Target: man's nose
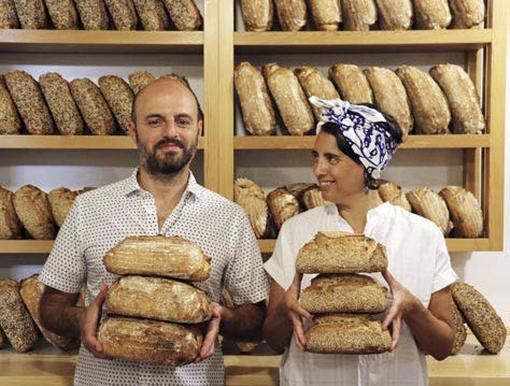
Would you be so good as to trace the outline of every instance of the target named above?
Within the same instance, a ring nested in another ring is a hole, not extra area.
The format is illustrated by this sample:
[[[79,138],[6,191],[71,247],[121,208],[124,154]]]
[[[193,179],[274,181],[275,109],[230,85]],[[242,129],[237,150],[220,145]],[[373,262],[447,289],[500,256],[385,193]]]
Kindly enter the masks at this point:
[[[173,119],[169,119],[171,120],[167,120],[165,126],[164,124],[164,129],[165,133],[168,137],[173,138],[177,137],[178,135],[175,122]]]

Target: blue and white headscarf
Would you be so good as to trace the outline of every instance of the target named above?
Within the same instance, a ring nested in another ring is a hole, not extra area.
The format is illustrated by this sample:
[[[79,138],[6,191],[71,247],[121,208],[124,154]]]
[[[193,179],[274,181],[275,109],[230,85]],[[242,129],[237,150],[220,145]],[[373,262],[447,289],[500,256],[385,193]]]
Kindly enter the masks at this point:
[[[369,176],[376,179],[380,177],[380,173],[389,163],[393,155],[397,148],[397,144],[381,123],[387,122],[384,116],[378,111],[367,106],[351,104],[340,99],[324,100],[314,96],[308,99],[314,105],[322,108],[321,120],[317,126],[317,133],[325,122],[329,122],[338,125],[347,143],[351,148],[365,168]]]

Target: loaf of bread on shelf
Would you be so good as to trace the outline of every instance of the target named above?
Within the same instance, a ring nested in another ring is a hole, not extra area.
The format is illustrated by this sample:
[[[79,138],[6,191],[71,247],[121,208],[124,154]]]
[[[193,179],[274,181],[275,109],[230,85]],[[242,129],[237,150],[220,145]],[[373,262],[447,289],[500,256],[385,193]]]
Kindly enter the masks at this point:
[[[29,134],[41,135],[44,134],[52,134],[55,130],[54,123],[49,110],[38,83],[27,72],[15,70],[4,74],[6,84],[18,111],[22,119]]]
[[[199,30],[202,25],[202,17],[200,11],[194,1],[195,0],[162,0],[169,14],[170,18],[178,30],[187,31]]]
[[[22,29],[32,30],[41,29],[48,29],[48,21],[43,0],[14,0],[16,11]]]
[[[38,331],[31,317],[26,309],[19,292],[19,285],[15,280],[8,279],[4,280],[0,280],[0,325],[10,343],[16,352],[25,352],[31,349],[37,341],[39,337]]]
[[[372,239],[360,234],[351,234],[343,232],[318,232],[312,240],[304,245],[299,251],[296,260],[296,271],[303,273],[347,273],[370,272],[381,272],[387,267],[387,260],[385,247]]]
[[[379,196],[383,202],[389,202],[393,205],[399,206],[403,208],[407,211],[411,212],[412,210],[411,206],[400,186],[397,185],[389,181],[383,181],[378,188],[378,192]]]
[[[212,314],[211,303],[205,292],[189,284],[179,281],[164,278],[129,275],[118,279],[109,288],[105,302],[108,313],[120,315],[153,319],[165,321],[190,324],[203,322],[210,319]]]
[[[501,318],[496,312],[492,306],[482,294],[472,286],[466,283],[458,282],[452,286],[452,294],[455,302],[461,312],[464,319],[479,341],[489,352],[494,354],[499,352],[503,348],[507,335],[506,328]]]
[[[357,65],[337,63],[329,68],[329,77],[334,83],[340,92],[342,99],[354,104],[373,103],[373,94],[366,77]]]
[[[0,135],[11,134],[19,134],[21,127],[21,121],[15,105],[9,92],[6,85],[4,76],[0,74]]]
[[[467,330],[464,324],[464,320],[458,308],[452,299],[452,314],[454,333],[454,340],[451,352],[451,355],[455,355],[460,351],[464,344],[467,338]]]
[[[324,205],[326,203],[322,196],[322,194],[319,188],[315,186],[315,187],[310,188],[303,192],[302,201],[304,205],[307,210],[312,209],[316,207]]]
[[[53,117],[59,133],[63,135],[79,135],[83,133],[85,124],[77,106],[72,96],[68,82],[58,73],[51,72],[43,74],[39,78],[39,83],[44,96]]]
[[[449,64],[441,64],[430,69],[430,75],[439,85],[446,96],[452,114],[453,132],[459,134],[481,134],[485,129],[485,120],[481,110],[479,95],[473,82],[469,76],[460,65]]]
[[[74,30],[78,29],[78,16],[77,11],[74,4],[72,0],[44,0],[46,5],[47,10],[53,25],[55,29],[62,30]]]
[[[439,194],[444,200],[448,208],[453,226],[452,234],[454,237],[469,238],[474,238],[481,237],[483,233],[483,215],[480,204],[474,195],[462,187],[458,186],[447,186],[440,191]]]
[[[45,286],[38,278],[37,273],[21,281],[20,286],[20,295],[33,320],[46,340],[54,346],[65,351],[76,348],[79,342],[76,338],[60,336],[48,330],[41,324],[40,313],[40,300],[44,291]]]
[[[0,0],[0,29],[15,29],[19,28],[19,21],[13,0]]]
[[[144,30],[149,31],[158,31],[167,30],[170,24],[170,20],[163,4],[160,0],[133,0],[136,9]]]
[[[380,111],[391,116],[396,120],[403,132],[403,139],[404,141],[413,128],[413,118],[407,92],[402,82],[395,72],[389,69],[378,67],[368,67],[363,71],[372,89],[375,105]]]
[[[22,227],[20,222],[15,211],[13,200],[15,195],[10,191],[0,186],[0,240],[17,239],[21,239],[22,233]]]
[[[449,4],[453,19],[452,28],[457,29],[465,29],[476,28],[482,25],[485,17],[485,7],[484,0],[449,0]]]
[[[377,9],[374,0],[342,0],[344,27],[345,30],[356,31],[367,31],[377,22]]]
[[[274,14],[273,0],[241,0],[241,9],[246,31],[255,31],[253,32],[267,31],[271,30]]]
[[[137,71],[132,73],[128,77],[129,83],[132,90],[135,95],[143,88],[156,79],[150,72],[146,71]]]
[[[116,129],[116,125],[112,114],[99,88],[88,78],[84,78],[80,79],[74,79],[70,84],[70,88],[73,96],[86,123],[88,128],[93,135],[112,135]]]
[[[109,19],[105,4],[103,0],[74,0],[76,5],[81,22],[85,30],[107,30],[109,27]]]
[[[257,238],[263,238],[267,234],[269,225],[268,210],[264,192],[261,187],[249,179],[240,177],[235,180],[234,185],[234,201],[242,207],[247,213],[253,230]]]
[[[48,193],[48,198],[52,214],[55,221],[58,227],[62,226],[71,208],[78,193],[62,186],[61,188],[56,188],[52,190]]]
[[[376,2],[378,13],[378,23],[381,30],[407,30],[412,27],[413,19],[413,6],[411,0],[375,0]]]
[[[444,236],[448,235],[453,227],[447,206],[444,200],[440,195],[428,188],[417,188],[406,193],[406,197],[411,205],[413,212],[434,222],[441,230]]]
[[[109,317],[100,324],[98,335],[98,339],[102,346],[104,353],[111,357],[132,360],[141,362],[171,366],[178,366],[193,362],[200,352],[203,339],[202,334],[198,327],[181,325],[173,323],[141,319],[118,317]]]
[[[308,2],[314,23],[317,30],[331,31],[335,31],[339,29],[339,25],[342,21],[342,14],[341,5],[339,0],[310,0]]]
[[[429,74],[413,66],[403,65],[397,69],[396,73],[402,81],[409,97],[412,112],[414,119],[414,126],[417,134],[442,134],[446,133],[450,123],[451,116],[447,100],[441,89]]]
[[[248,62],[242,62],[235,67],[234,74],[234,80],[235,88],[240,104],[245,129],[251,134],[256,135],[271,135],[276,133],[276,126],[275,113],[271,101],[266,83],[259,69]]]
[[[298,31],[304,28],[306,24],[308,16],[306,4],[305,0],[274,0],[274,5],[275,5],[278,18],[280,24],[281,30],[286,31]]]
[[[121,241],[104,256],[104,265],[109,272],[121,275],[131,274],[150,275],[197,281],[203,281],[209,278],[211,268],[209,257],[205,255],[197,244],[178,236],[167,237],[163,236],[132,236]]]
[[[290,69],[275,63],[271,63],[263,66],[262,72],[267,83],[272,96],[275,101],[285,126],[291,135],[296,135],[301,136],[313,130],[315,125],[313,114],[312,110],[307,100],[304,92],[295,74]]]
[[[452,18],[448,2],[448,0],[413,0],[416,19],[416,25],[418,29],[432,30],[445,29],[450,25]]]
[[[311,313],[376,313],[383,312],[387,306],[387,289],[379,284],[372,278],[366,275],[354,274],[322,274],[312,279],[310,286],[306,287],[301,293],[300,298],[300,304],[306,310]]]
[[[309,329],[305,331],[306,345],[305,350],[317,353],[358,354],[380,353],[390,350],[392,339],[388,330],[382,330],[381,321],[374,319],[367,315],[338,314],[314,316],[314,323]]]
[[[15,192],[13,201],[17,216],[32,238],[39,240],[51,240],[55,238],[56,234],[55,225],[47,195],[44,191],[32,185],[24,185]]]
[[[132,0],[104,0],[116,30],[135,30],[137,26],[138,22],[138,18]]]
[[[8,341],[6,336],[1,327],[0,325],[0,349],[4,348],[8,346]]]
[[[293,195],[284,188],[281,187],[276,189],[269,193],[266,199],[271,214],[277,228],[280,229],[282,225],[287,219],[292,217],[300,212],[300,206],[298,201],[294,195]]]
[[[126,82],[120,77],[113,75],[107,75],[99,77],[98,82],[101,92],[114,115],[120,127],[124,133],[128,133],[128,124],[131,122],[132,106],[134,98],[134,93]]]
[[[339,98],[339,95],[332,82],[323,75],[319,69],[313,66],[305,65],[296,68],[294,71],[307,97],[315,96],[327,100]],[[312,106],[312,110],[317,121],[321,120],[322,108]]]
[[[303,199],[303,195],[307,190],[318,186],[314,183],[302,182],[297,182],[299,183],[295,183],[284,186],[286,190],[293,195],[294,195],[303,208],[304,208],[304,204],[302,200]]]

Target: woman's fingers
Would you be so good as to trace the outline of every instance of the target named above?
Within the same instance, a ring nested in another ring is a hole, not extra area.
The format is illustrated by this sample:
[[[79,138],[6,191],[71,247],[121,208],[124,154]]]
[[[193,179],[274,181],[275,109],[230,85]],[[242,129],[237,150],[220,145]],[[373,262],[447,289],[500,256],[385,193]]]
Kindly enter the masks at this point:
[[[393,320],[392,327],[392,343],[389,351],[393,351],[397,348],[400,336],[401,324],[401,317],[399,316]]]

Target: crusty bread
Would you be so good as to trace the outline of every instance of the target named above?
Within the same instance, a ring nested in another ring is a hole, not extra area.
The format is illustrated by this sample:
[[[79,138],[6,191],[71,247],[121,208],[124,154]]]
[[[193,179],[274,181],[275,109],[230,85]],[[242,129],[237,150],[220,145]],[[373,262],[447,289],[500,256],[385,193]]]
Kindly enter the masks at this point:
[[[276,189],[269,193],[266,199],[271,214],[278,229],[280,229],[284,222],[289,218],[299,213],[300,211],[300,206],[298,201],[294,195],[287,191],[284,187],[281,187]]]
[[[7,347],[8,343],[7,337],[6,337],[4,332],[3,331],[1,327],[0,328],[0,349]]]
[[[74,0],[82,25],[85,30],[107,30],[109,26],[109,19],[104,0]]]
[[[16,214],[13,202],[14,194],[10,191],[0,186],[0,240],[11,239],[20,239],[21,237],[22,226]]]
[[[155,80],[155,76],[147,71],[136,71],[128,75],[129,84],[135,95],[150,83]]]
[[[19,20],[16,11],[15,7],[14,0],[0,0],[0,29],[15,29],[19,28]]]
[[[136,10],[144,30],[149,31],[158,31],[167,30],[169,27],[170,21],[169,17],[161,0],[133,0]]]
[[[447,186],[438,193],[444,200],[448,208],[453,224],[453,236],[458,237],[473,238],[480,237],[483,233],[484,224],[483,217],[483,213],[481,209],[480,204],[474,195],[462,187],[458,186]]]
[[[413,212],[434,222],[441,230],[444,236],[449,234],[453,226],[447,206],[444,200],[440,195],[428,188],[417,188],[406,193],[406,197],[410,204]]]
[[[382,201],[387,202],[389,201],[392,205],[399,206],[403,208],[407,211],[411,212],[412,210],[411,206],[405,194],[402,190],[401,187],[389,181],[385,181],[378,187],[378,194]]]
[[[199,354],[203,339],[202,332],[195,326],[185,326],[166,322],[120,317],[109,317],[101,323],[98,334],[98,339],[101,344],[106,355],[116,358],[128,359],[142,362],[172,366],[184,365],[193,361]]]
[[[342,232],[318,232],[315,236],[313,240],[304,245],[300,250],[296,260],[296,270],[303,273],[346,273],[369,272],[379,272],[384,270],[387,265],[387,260],[385,247],[374,240],[358,234],[350,234]]]
[[[2,75],[0,75],[0,135],[11,134],[19,134],[21,127],[21,121],[18,112],[5,82],[5,77]],[[1,22],[1,12],[0,14],[0,24]]]
[[[341,314],[331,314],[327,315],[314,317],[314,324],[305,332],[306,344],[306,350],[311,352],[322,353],[366,354],[384,352],[389,350],[391,345],[392,340],[389,332],[382,330],[381,321],[373,319],[369,316],[365,315]]]
[[[302,307],[311,313],[326,313],[330,312],[353,313],[377,313],[382,312],[386,309],[387,303],[387,289],[379,284],[372,278],[366,275],[352,274],[321,274],[313,279],[310,286],[303,290],[300,297],[300,302]]]
[[[452,290],[453,298],[468,325],[482,345],[491,353],[498,353],[502,348],[506,339],[506,328],[501,318],[496,312],[492,306],[484,296],[472,286],[466,283],[457,282],[453,285]]]
[[[269,229],[268,208],[262,188],[249,179],[240,177],[235,180],[234,185],[234,201],[238,204],[245,210],[249,217],[252,228],[257,238],[262,238],[267,234]]]
[[[21,187],[15,192],[13,201],[16,213],[21,222],[30,235],[35,239],[40,240],[47,240],[54,239],[56,234],[55,226],[48,199],[47,194],[38,188],[32,185],[26,185]]]
[[[164,278],[135,276],[126,276],[119,279],[110,286],[106,299],[105,305],[109,312],[113,314],[146,318],[179,323],[200,323],[209,319],[212,314],[211,303],[204,291],[182,282]]]
[[[67,188],[62,187],[51,190],[48,195],[48,199],[50,204],[52,214],[56,223],[58,227],[62,226],[71,208],[78,193]]]
[[[20,286],[20,294],[23,301],[31,316],[46,340],[56,347],[66,351],[71,349],[77,347],[78,343],[77,339],[70,337],[66,337],[60,336],[48,330],[41,324],[40,313],[40,301],[45,287],[43,283],[37,279],[39,275],[35,274],[21,281]]]
[[[316,186],[308,189],[304,191],[302,197],[302,201],[307,210],[320,206],[325,205],[325,201],[322,196],[320,189]]]
[[[134,100],[134,95],[128,84],[120,77],[113,75],[107,75],[99,78],[98,82],[101,92],[114,115],[120,127],[124,133],[128,133],[128,125],[131,120],[133,100]]]
[[[273,23],[274,11],[273,0],[241,0],[241,6],[242,14],[246,30],[249,31],[267,31],[271,29]]]
[[[169,237],[161,236],[135,236],[127,238],[120,242],[107,253],[104,258],[104,263],[108,271],[119,275],[134,274],[159,276],[196,281],[208,280],[210,273],[210,258],[204,255],[197,244],[178,236]]]
[[[467,336],[467,332],[466,328],[464,324],[464,320],[458,308],[452,299],[452,314],[455,337],[454,335],[454,341],[451,352],[451,355],[455,355],[460,351],[464,344],[466,340]]]

